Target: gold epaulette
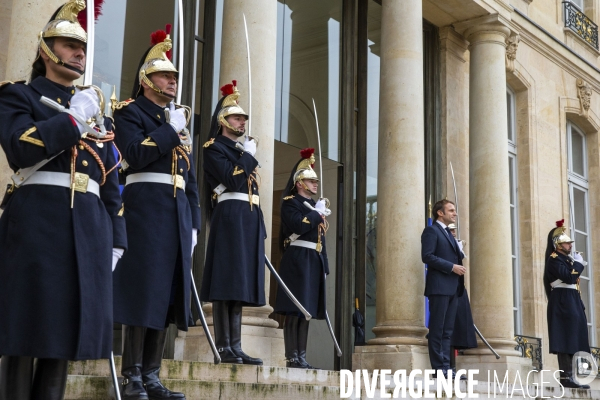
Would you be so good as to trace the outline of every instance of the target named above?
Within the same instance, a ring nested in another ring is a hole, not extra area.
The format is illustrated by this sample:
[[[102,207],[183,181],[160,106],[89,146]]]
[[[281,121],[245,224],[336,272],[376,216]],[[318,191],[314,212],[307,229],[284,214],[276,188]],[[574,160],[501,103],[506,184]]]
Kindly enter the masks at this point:
[[[213,144],[215,140],[216,139],[212,138],[211,139],[204,143],[203,146],[205,148],[206,148]]]
[[[5,85],[12,84],[23,84],[27,82],[23,80],[22,81],[18,81],[12,82],[14,81],[7,81],[9,80],[0,82],[0,88],[4,87]]]
[[[135,101],[135,100],[130,98],[126,100],[118,102],[112,104],[112,109],[114,113],[115,110],[119,110],[127,106]]]
[[[282,199],[284,200],[288,200],[294,198],[294,195],[289,195],[291,196],[287,196]]]
[[[552,252],[550,256],[550,257],[555,258],[558,256],[555,252]]]

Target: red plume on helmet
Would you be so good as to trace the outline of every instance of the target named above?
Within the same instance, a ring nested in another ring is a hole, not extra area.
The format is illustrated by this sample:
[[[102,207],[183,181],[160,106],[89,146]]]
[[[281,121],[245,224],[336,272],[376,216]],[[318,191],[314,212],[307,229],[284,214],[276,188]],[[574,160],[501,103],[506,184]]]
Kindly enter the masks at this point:
[[[164,42],[164,41],[169,33],[170,35],[172,25],[171,24],[167,24],[165,30],[158,30],[156,31],[151,33],[150,38],[151,36],[151,45],[153,46],[160,43]],[[166,55],[169,60],[172,60],[172,50],[166,51]]]
[[[557,221],[556,222],[556,227],[563,227],[564,225],[564,219]]]
[[[314,153],[314,148],[305,148],[300,151],[300,154],[303,159],[309,159]],[[314,167],[314,164],[311,164],[311,168]]]
[[[94,3],[94,18],[96,22],[101,14],[102,16],[102,6],[104,2],[104,0],[95,0]],[[83,29],[87,31],[87,12],[85,8],[84,10],[80,11],[77,17],[79,22]]]
[[[237,85],[237,81],[233,79],[231,84],[226,84],[224,85],[220,88],[222,96],[223,97],[230,95],[234,93],[234,89]]]

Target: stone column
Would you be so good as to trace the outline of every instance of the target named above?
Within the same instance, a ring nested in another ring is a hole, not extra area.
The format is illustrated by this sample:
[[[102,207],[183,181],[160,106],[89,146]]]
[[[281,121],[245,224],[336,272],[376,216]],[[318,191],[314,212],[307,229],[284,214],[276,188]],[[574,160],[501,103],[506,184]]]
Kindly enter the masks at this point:
[[[246,41],[243,17],[244,13],[247,21],[250,47],[252,88],[251,135],[258,138],[259,142],[256,156],[262,167],[258,171],[261,177],[260,194],[260,204],[263,212],[268,238],[265,242],[265,253],[270,257],[271,243],[273,192],[275,110],[277,10],[277,0],[256,0],[251,2],[240,0],[224,0],[219,87],[236,79],[240,95],[239,104],[246,112],[250,112]],[[245,352],[254,357],[261,357],[266,365],[277,366],[285,366],[282,331],[277,329],[279,323],[267,317],[274,311],[271,306],[267,305],[259,308],[244,308],[243,314],[242,343]],[[213,358],[205,338],[201,337],[199,343],[194,344],[190,343],[190,347],[176,347],[176,358],[194,359],[211,362]],[[265,268],[265,293],[268,304],[270,272]],[[207,314],[208,323],[212,325],[211,305],[207,304],[204,308]],[[192,334],[187,334],[188,341],[194,335],[203,335],[201,328]],[[195,346],[200,346],[197,353]]]
[[[501,364],[489,368],[499,372],[503,369],[513,370],[519,368],[520,360],[510,357],[520,354],[514,350],[513,296],[509,186],[507,127],[506,79],[505,64],[506,39],[510,36],[510,29],[494,14],[470,23],[463,35],[470,43],[469,160],[470,252],[470,298],[474,321],[481,332],[502,357],[498,362],[483,344],[468,353],[482,355],[478,357],[466,357],[464,361],[485,370],[492,362]]]
[[[377,337],[367,343],[374,346],[357,347],[353,360],[353,369],[366,368],[370,370],[378,368],[403,369],[428,368],[424,321],[424,266],[421,260],[420,237],[425,224],[424,171],[424,103],[423,70],[422,7],[421,0],[384,0],[382,4],[381,39],[381,73],[378,162],[377,279],[376,325],[373,331]]]

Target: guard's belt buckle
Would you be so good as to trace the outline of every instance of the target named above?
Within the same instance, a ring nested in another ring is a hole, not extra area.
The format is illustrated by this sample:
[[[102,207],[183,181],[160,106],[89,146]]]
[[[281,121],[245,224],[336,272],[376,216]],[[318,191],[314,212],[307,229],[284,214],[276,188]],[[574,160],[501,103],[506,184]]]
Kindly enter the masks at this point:
[[[259,196],[253,194],[252,197],[252,203],[257,206],[259,206]]]
[[[175,186],[180,189],[184,189],[184,180],[183,176],[177,174],[175,177]]]
[[[87,191],[89,180],[89,175],[83,173],[77,172],[75,173],[74,186],[74,190],[79,192],[86,193]]]

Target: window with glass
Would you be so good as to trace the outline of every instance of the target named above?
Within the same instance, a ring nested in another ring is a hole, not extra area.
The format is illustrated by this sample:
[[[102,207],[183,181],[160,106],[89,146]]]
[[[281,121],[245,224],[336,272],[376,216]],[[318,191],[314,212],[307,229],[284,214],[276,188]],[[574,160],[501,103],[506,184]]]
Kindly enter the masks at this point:
[[[570,228],[570,236],[575,241],[575,250],[582,253],[583,258],[589,263],[580,277],[580,283],[581,297],[584,304],[588,325],[590,344],[595,345],[595,321],[593,303],[593,284],[592,277],[593,263],[590,243],[589,198],[589,187],[587,161],[587,148],[586,137],[582,130],[570,121],[567,124],[568,160],[568,176]]]
[[[506,91],[507,101],[508,145],[509,182],[510,200],[511,238],[512,271],[513,277],[513,308],[514,330],[515,334],[523,334],[522,329],[522,311],[521,302],[519,246],[519,220],[518,216],[517,159],[516,130],[516,98],[515,94],[509,86]]]

